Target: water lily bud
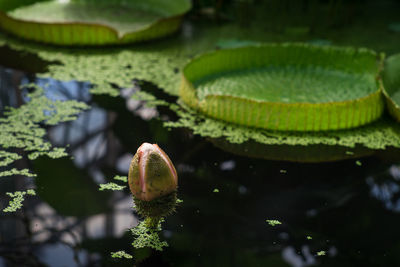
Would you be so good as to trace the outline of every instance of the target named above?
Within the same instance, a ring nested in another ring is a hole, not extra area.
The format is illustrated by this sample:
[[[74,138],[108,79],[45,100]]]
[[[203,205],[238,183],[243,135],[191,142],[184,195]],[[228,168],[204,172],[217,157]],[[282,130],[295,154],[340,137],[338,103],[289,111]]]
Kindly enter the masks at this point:
[[[176,191],[177,187],[177,173],[173,164],[165,152],[155,144],[143,143],[138,149],[132,160],[129,170],[128,180],[130,189],[135,198],[144,201],[151,201]]]
[[[133,195],[136,209],[139,214],[146,217],[152,222],[149,227],[157,226],[159,219],[173,213],[177,204],[177,173],[171,161],[164,151],[159,148],[156,144],[143,143],[138,149],[132,160],[129,171],[128,180],[129,186]]]

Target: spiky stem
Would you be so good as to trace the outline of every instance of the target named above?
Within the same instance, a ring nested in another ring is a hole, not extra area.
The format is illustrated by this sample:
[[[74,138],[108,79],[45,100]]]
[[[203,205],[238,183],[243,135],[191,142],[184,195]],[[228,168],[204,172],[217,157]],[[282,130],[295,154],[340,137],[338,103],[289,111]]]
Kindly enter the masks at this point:
[[[177,200],[176,191],[174,191],[169,194],[150,201],[141,200],[133,196],[135,204],[136,209],[139,214],[144,217],[159,218],[164,217],[169,215],[175,211],[176,203]]]

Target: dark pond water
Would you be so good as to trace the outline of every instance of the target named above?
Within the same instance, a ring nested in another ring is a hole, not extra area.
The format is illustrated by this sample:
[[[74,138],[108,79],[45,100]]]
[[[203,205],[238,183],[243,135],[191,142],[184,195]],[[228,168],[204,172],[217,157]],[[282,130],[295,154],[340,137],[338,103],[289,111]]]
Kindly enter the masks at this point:
[[[19,85],[31,82],[41,85],[48,84],[45,95],[56,100],[76,99],[90,104],[91,108],[80,115],[77,120],[48,128],[47,138],[56,146],[67,146],[71,157],[56,159],[41,157],[34,161],[23,160],[18,163],[20,168],[29,167],[39,175],[35,179],[18,176],[0,179],[0,205],[5,207],[9,199],[4,193],[35,187],[38,196],[27,198],[21,211],[12,214],[0,213],[0,266],[240,266],[400,266],[400,161],[391,156],[376,155],[326,163],[298,163],[257,159],[235,155],[217,148],[208,140],[194,135],[187,129],[166,129],[158,118],[173,120],[175,115],[165,108],[147,108],[141,102],[128,99],[137,86],[132,82],[132,88],[123,89],[121,97],[98,96],[89,94],[90,84],[72,81],[67,82],[38,78],[32,73],[44,71],[46,64],[37,58],[3,47],[0,51],[2,57],[0,69],[0,110],[7,106],[18,106],[27,101],[18,89]],[[183,200],[176,213],[166,219],[161,236],[169,245],[162,253],[146,249],[135,250],[131,245],[133,238],[128,229],[136,225],[139,219],[133,208],[133,201],[129,191],[107,192],[98,190],[98,184],[107,182],[115,175],[127,175],[130,160],[142,142],[156,143],[166,151],[175,164],[179,175],[179,198]],[[113,259],[109,253],[124,250],[134,256],[135,260]],[[273,226],[267,224],[267,219],[278,220],[283,224]],[[392,53],[400,50],[386,44],[380,45]],[[22,62],[26,60],[33,62],[28,70]],[[142,89],[153,90],[151,85],[145,84]],[[379,46],[379,40],[371,40],[371,44]]]
[[[15,89],[17,85],[31,81],[41,84],[49,84],[46,94],[53,99],[77,99],[91,104],[92,108],[80,115],[76,121],[65,123],[49,128],[48,138],[57,146],[69,145],[68,150],[73,158],[51,159],[43,157],[29,164],[38,175],[34,180],[21,177],[1,180],[1,192],[22,190],[35,184],[38,196],[26,199],[23,211],[11,215],[3,213],[0,218],[0,266],[132,266],[130,260],[113,260],[109,252],[123,250],[135,255],[138,266],[375,266],[398,266],[400,262],[400,215],[400,163],[386,158],[370,157],[330,163],[307,164],[260,160],[233,155],[214,147],[208,140],[200,139],[184,129],[166,130],[156,116],[174,116],[162,110],[146,108],[139,102],[124,99],[89,95],[89,84],[35,78],[22,72],[2,67],[0,71],[2,105],[18,106],[18,101],[23,101]],[[98,192],[98,184],[117,174],[126,175],[131,158],[140,144],[145,141],[158,143],[172,158],[179,173],[179,197],[184,200],[177,213],[167,218],[161,237],[171,245],[161,253],[146,249],[133,251],[131,244],[133,238],[127,230],[137,224],[138,218],[133,209],[133,202],[129,192]],[[274,227],[266,223],[266,219],[276,219],[283,223]],[[128,95],[134,89],[125,89],[122,95]],[[316,256],[321,251],[326,252],[324,256]]]

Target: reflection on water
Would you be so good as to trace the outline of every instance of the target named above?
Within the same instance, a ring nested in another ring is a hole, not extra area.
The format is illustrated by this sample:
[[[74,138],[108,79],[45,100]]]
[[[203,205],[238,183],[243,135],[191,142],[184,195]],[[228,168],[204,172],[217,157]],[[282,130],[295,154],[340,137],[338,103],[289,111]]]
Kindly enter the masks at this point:
[[[393,165],[383,172],[378,174],[374,177],[367,177],[366,181],[370,188],[371,195],[373,196],[384,204],[385,208],[391,211],[396,212],[400,212],[400,187],[399,183],[400,177],[400,167],[396,165]]]
[[[21,73],[10,71],[12,70],[5,69],[2,67],[0,67],[0,111],[4,110],[6,106],[10,106],[13,107],[17,106],[17,96],[14,91],[13,88],[15,88],[15,82],[18,82],[20,74]]]
[[[309,246],[305,245],[301,247],[301,253],[299,254],[294,247],[290,246],[289,247],[285,247],[282,251],[282,258],[288,263],[292,266],[295,267],[311,266],[316,264],[316,260],[314,256],[311,254]]]
[[[18,177],[1,179],[1,206],[6,204],[5,192],[28,188],[33,182],[39,195],[26,200],[23,212],[0,215],[0,266],[125,266],[132,266],[132,261],[111,259],[109,252],[123,250],[134,255],[138,266],[371,266],[395,266],[400,264],[399,251],[400,244],[395,237],[399,235],[399,186],[400,170],[396,162],[385,162],[373,157],[362,159],[362,166],[357,165],[355,158],[335,163],[313,164],[301,164],[253,159],[228,153],[182,129],[166,130],[153,115],[170,116],[165,110],[149,109],[140,102],[130,100],[130,94],[139,88],[124,89],[122,97],[114,98],[89,95],[90,84],[73,82],[61,82],[48,79],[35,79],[36,84],[46,85],[46,96],[56,100],[74,99],[90,103],[92,108],[82,113],[77,120],[50,127],[48,137],[56,146],[67,146],[72,158],[54,160],[44,157],[31,163],[23,161],[39,174],[34,180]],[[132,236],[126,231],[138,223],[138,217],[132,209],[133,203],[129,191],[117,192],[98,192],[98,184],[108,181],[115,175],[126,175],[131,157],[143,141],[160,143],[176,164],[180,177],[179,197],[185,200],[176,214],[167,218],[162,236],[171,245],[162,254],[144,250],[132,250]],[[2,105],[18,105],[16,91],[9,89],[33,80],[22,73],[1,69]],[[266,219],[277,219],[283,224],[272,227],[266,223]],[[318,256],[318,252],[324,252],[324,256]]]
[[[127,229],[137,224],[137,220],[132,211],[133,201],[129,195],[116,192],[110,202],[112,209],[109,213],[98,214],[81,218],[73,216],[62,216],[50,205],[37,199],[26,201],[24,212],[18,213],[14,216],[3,214],[1,221],[1,254],[5,259],[1,258],[0,265],[6,259],[10,262],[19,266],[35,266],[43,263],[52,266],[70,266],[90,266],[95,261],[99,261],[100,256],[93,255],[84,249],[75,249],[84,240],[89,239],[94,240],[104,238],[108,236],[121,237]],[[95,106],[81,114],[78,119],[72,122],[64,123],[49,129],[49,138],[55,146],[68,146],[69,151],[73,158],[74,165],[78,168],[88,167],[88,174],[93,177],[86,177],[99,183],[105,181],[104,174],[98,169],[99,161],[105,158],[109,143],[113,141],[110,137],[110,123],[115,115]],[[61,82],[50,79],[38,79],[34,81],[45,89],[46,96],[53,100],[68,100],[72,99],[90,103],[89,85],[84,83],[70,82]],[[1,107],[20,105],[17,100],[19,90],[18,85],[31,82],[23,73],[2,68],[0,72],[1,81]],[[2,184],[2,207],[6,204],[4,192],[27,188],[33,182],[20,176],[8,180]],[[108,153],[107,158],[118,157],[116,153],[112,154]],[[111,165],[119,159],[115,158],[111,160]],[[30,100],[22,97],[25,102]],[[51,179],[57,179],[56,175]],[[7,186],[3,186],[6,182]]]

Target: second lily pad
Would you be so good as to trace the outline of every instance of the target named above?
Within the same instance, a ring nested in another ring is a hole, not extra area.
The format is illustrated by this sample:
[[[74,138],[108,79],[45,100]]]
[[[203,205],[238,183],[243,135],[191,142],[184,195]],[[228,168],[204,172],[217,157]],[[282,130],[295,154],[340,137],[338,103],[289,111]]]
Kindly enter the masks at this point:
[[[39,1],[26,0],[11,4],[9,0],[0,0],[0,22],[0,27],[14,34],[27,39],[55,44],[70,45],[96,45],[120,43],[128,43],[153,39],[172,33],[179,27],[183,14],[190,9],[190,2],[186,0],[165,1],[161,0],[133,0],[129,1],[117,0],[63,0]]]
[[[385,62],[383,74],[383,80],[385,87],[384,93],[389,112],[396,120],[400,122],[400,54],[396,54],[389,57]]]
[[[221,50],[203,55],[191,61],[183,70],[183,80],[180,92],[181,98],[185,103],[209,116],[242,125],[275,130],[312,131],[346,129],[361,126],[373,121],[380,117],[384,108],[381,92],[381,82],[375,78],[379,76],[379,65],[382,60],[373,50],[361,49],[315,46],[306,44],[265,44],[238,48]]]

